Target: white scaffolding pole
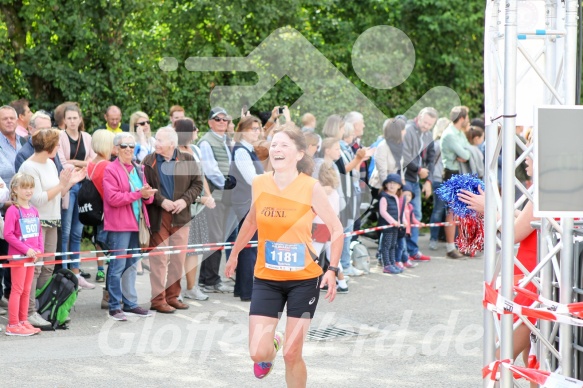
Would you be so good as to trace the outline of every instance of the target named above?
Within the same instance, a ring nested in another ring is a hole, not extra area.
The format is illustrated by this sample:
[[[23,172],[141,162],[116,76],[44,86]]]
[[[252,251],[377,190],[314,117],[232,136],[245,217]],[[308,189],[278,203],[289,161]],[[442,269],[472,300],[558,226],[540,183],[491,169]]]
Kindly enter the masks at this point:
[[[504,115],[502,132],[503,142],[502,157],[503,161],[502,172],[502,231],[501,266],[501,295],[509,299],[513,299],[514,273],[514,179],[515,173],[514,169],[515,149],[516,88],[517,38],[517,0],[506,0],[505,26],[504,99]],[[500,355],[501,359],[514,359],[513,344],[513,314],[504,314],[501,318],[501,338]],[[513,388],[513,377],[511,371],[506,368],[502,368],[501,375],[501,388]]]
[[[485,234],[484,253],[484,281],[488,283],[492,280],[495,275],[497,245],[496,244],[496,234],[497,230],[496,225],[497,220],[495,215],[492,217],[490,213],[486,211],[484,230]],[[485,308],[483,314],[484,335],[483,339],[484,359],[484,365],[488,365],[495,360],[496,338],[495,324],[493,314]],[[485,176],[486,180],[486,209],[496,209],[496,194],[494,191],[497,187],[496,179],[497,167],[487,163]],[[488,126],[485,135],[486,139],[486,161],[497,160],[494,155],[497,141],[497,124],[493,123]],[[491,42],[498,42],[499,37],[498,34],[499,0],[496,0],[493,5],[490,14],[485,16],[491,18],[489,31],[486,31],[487,37]],[[496,89],[498,83],[497,72],[492,72],[487,74],[493,79],[485,80],[490,85]],[[495,51],[489,56],[484,57],[493,59],[498,57],[496,50],[497,44],[486,45],[485,50],[491,49]],[[488,379],[484,379],[483,384],[484,388],[488,387],[489,383]],[[491,66],[496,67],[495,61],[492,61]],[[492,94],[497,95],[497,91]]]
[[[565,95],[565,105],[575,105],[576,77],[576,69],[578,2],[570,0],[565,3],[566,8],[565,27],[566,31],[564,55],[565,61],[564,89]],[[561,276],[560,303],[572,303],[573,297],[573,218],[561,218],[561,224],[563,231],[562,238],[563,248],[561,252]],[[562,373],[566,376],[572,377],[574,369],[573,362],[573,327],[569,325],[561,324],[559,333],[560,335],[560,350],[562,361]]]

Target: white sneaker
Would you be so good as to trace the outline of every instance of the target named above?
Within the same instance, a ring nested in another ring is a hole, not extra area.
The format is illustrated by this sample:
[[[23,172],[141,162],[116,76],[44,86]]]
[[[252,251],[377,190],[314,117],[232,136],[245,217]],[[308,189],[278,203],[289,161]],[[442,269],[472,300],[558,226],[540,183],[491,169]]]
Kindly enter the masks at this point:
[[[234,291],[234,287],[227,285],[223,283],[219,283],[215,285],[205,285],[205,286],[203,290],[204,292],[213,293],[233,293]]]
[[[37,312],[34,313],[28,316],[28,320],[31,325],[37,328],[47,327],[51,327],[51,323],[47,321]]]
[[[196,286],[192,288],[194,289],[184,291],[184,297],[190,299],[202,301],[208,300],[209,296],[203,293],[198,286]]]
[[[344,275],[353,276],[357,277],[363,275],[364,271],[358,269],[352,266],[351,266],[343,271]]]
[[[177,298],[178,301],[183,302],[184,298],[182,291],[179,296]]]
[[[437,245],[437,241],[431,240],[430,239],[429,245],[429,249],[432,250],[436,250],[438,249]]]
[[[96,286],[94,284],[90,283],[80,276],[77,276],[79,287],[79,288],[86,289],[94,289]]]

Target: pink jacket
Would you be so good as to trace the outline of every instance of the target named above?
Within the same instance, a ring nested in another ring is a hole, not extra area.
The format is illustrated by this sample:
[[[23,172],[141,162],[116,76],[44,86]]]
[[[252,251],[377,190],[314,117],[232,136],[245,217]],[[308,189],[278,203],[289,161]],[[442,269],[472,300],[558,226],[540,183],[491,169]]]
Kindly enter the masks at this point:
[[[64,168],[70,158],[70,152],[71,152],[69,139],[67,134],[65,130],[62,130],[60,134],[60,139],[59,141],[60,147],[58,151],[58,156]],[[86,155],[84,160],[87,161],[93,160],[96,156],[96,153],[93,151],[91,143],[91,135],[86,132],[80,131],[81,135],[83,139],[84,148],[85,148]]]
[[[104,198],[104,230],[109,231],[117,231],[122,232],[131,231],[138,232],[138,225],[131,204],[142,197],[139,191],[131,191],[128,175],[124,170],[131,172],[130,166],[125,166],[117,159],[105,168],[103,179]],[[150,225],[147,211],[145,205],[153,202],[155,196],[151,196],[148,200],[142,200],[142,208],[147,225]],[[146,183],[142,165],[137,167],[142,170],[140,174],[146,185]]]
[[[61,130],[59,144],[60,146],[58,151],[57,156],[60,160],[63,168],[73,168],[72,165],[67,163],[70,158],[70,144],[68,136],[65,130]],[[85,161],[93,160],[96,156],[96,154],[93,150],[91,144],[91,135],[85,132],[81,131],[81,134],[86,153]],[[62,198],[62,209],[68,209],[70,196],[68,192]]]
[[[410,203],[409,203],[405,206],[403,218],[403,222],[406,226],[406,233],[409,234],[411,233],[411,225],[418,225],[422,223],[418,220],[417,220],[414,214],[414,209],[412,204]],[[401,199],[400,206],[402,206],[402,201]]]

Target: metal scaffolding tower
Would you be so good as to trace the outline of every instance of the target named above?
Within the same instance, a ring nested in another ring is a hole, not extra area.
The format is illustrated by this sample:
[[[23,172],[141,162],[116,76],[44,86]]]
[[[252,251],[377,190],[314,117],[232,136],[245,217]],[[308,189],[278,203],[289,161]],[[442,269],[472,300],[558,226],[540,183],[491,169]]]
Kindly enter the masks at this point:
[[[486,10],[485,51],[485,105],[487,129],[486,134],[486,196],[484,280],[489,283],[499,276],[501,281],[500,296],[513,299],[514,273],[514,212],[527,200],[533,201],[533,190],[525,188],[515,177],[515,169],[533,150],[533,146],[525,147],[515,134],[517,121],[529,125],[534,124],[535,105],[574,105],[576,101],[577,69],[577,34],[579,2],[571,0],[507,1],[488,0]],[[513,331],[521,324],[529,327],[536,338],[537,354],[541,369],[572,377],[580,377],[576,361],[573,338],[576,331],[573,326],[540,320],[537,328],[522,316],[515,325],[512,314],[502,315],[499,322],[497,315],[485,309],[484,316],[484,366],[494,361],[499,346],[500,359],[513,359]],[[542,219],[540,224],[538,258],[540,265],[524,278],[535,285],[542,296],[567,304],[574,302],[573,281],[574,267],[579,271],[580,265],[574,259],[573,224],[573,218],[561,218],[560,225],[553,219]],[[506,388],[515,386],[510,369],[501,368],[500,386]],[[498,157],[502,153],[502,194],[498,189]],[[522,148],[522,156],[515,158],[516,144]],[[515,203],[515,189],[523,195]],[[502,232],[499,239],[497,232],[500,222]],[[498,135],[499,123],[503,128]],[[496,215],[501,214],[499,222]]]

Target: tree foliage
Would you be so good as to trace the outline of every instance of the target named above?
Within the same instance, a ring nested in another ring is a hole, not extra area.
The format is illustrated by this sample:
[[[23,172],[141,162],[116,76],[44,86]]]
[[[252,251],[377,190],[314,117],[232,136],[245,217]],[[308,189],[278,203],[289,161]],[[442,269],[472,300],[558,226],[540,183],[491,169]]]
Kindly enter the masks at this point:
[[[348,0],[261,1],[223,0],[154,0],[150,1],[134,0],[0,0],[0,102],[6,103],[18,98],[29,98],[32,107],[49,109],[66,100],[78,101],[84,113],[86,127],[91,129],[103,123],[103,110],[113,103],[121,107],[127,122],[130,112],[141,110],[149,113],[155,128],[166,124],[169,106],[181,104],[195,120],[203,122],[209,109],[209,94],[216,85],[252,85],[258,80],[253,72],[192,72],[185,69],[184,62],[188,57],[246,57],[275,30],[287,26],[296,29],[385,114],[391,116],[405,111],[433,86],[448,86],[458,93],[463,104],[470,107],[475,116],[482,111],[483,87],[482,69],[484,2],[473,0],[366,0],[357,2]],[[357,76],[352,66],[351,55],[354,42],[365,30],[378,25],[391,25],[404,31],[414,44],[416,57],[414,71],[404,83],[389,90],[370,87]],[[252,111],[264,111],[281,104],[291,104],[301,96],[301,90],[291,81],[283,79],[252,107]],[[159,61],[166,57],[177,58],[179,66],[175,71],[161,71]],[[320,126],[325,117],[319,117]]]

